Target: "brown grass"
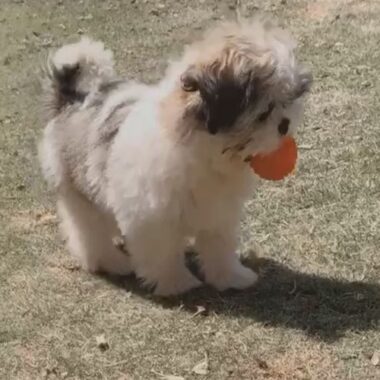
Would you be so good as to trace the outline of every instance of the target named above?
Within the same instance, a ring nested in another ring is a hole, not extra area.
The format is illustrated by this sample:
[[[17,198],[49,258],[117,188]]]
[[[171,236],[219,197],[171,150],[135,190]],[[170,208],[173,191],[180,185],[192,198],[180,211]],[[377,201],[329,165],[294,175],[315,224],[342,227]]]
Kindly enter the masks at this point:
[[[380,233],[380,138],[378,120],[380,109],[379,28],[380,4],[377,0],[337,1],[316,0],[258,1],[240,1],[240,13],[250,15],[258,9],[272,13],[291,29],[300,41],[300,53],[315,73],[315,85],[309,101],[305,123],[299,137],[301,160],[296,176],[276,185],[265,183],[258,194],[248,203],[243,224],[242,251],[258,243],[262,250],[262,258],[251,261],[260,270],[261,280],[254,291],[218,294],[210,289],[201,289],[183,297],[164,302],[141,290],[136,280],[94,277],[80,271],[67,254],[58,236],[53,201],[41,179],[36,157],[36,148],[42,127],[38,115],[38,67],[50,49],[86,33],[103,40],[115,51],[119,69],[130,77],[153,81],[160,77],[168,56],[179,51],[183,44],[217,19],[236,14],[235,1],[138,0],[134,1],[66,0],[2,0],[0,8],[0,221],[0,379],[148,379],[223,379],[344,379],[367,380],[380,378],[380,368],[371,363],[371,357],[380,346]],[[194,368],[207,357],[206,374],[197,374]],[[99,346],[96,338],[103,335],[107,344]]]

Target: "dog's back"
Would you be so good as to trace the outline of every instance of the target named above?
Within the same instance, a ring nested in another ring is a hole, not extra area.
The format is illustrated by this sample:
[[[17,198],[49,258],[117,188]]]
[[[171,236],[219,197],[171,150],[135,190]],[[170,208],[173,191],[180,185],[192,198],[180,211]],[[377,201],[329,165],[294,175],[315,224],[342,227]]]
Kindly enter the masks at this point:
[[[43,94],[44,116],[47,122],[43,140],[40,149],[40,158],[45,177],[54,188],[64,188],[66,184],[73,185],[89,199],[98,203],[104,203],[105,195],[105,187],[104,175],[110,146],[120,126],[127,116],[130,108],[144,90],[144,86],[118,79],[113,68],[112,52],[105,50],[102,43],[83,38],[80,42],[74,44],[66,45],[59,49],[49,61],[45,77],[43,81]]]

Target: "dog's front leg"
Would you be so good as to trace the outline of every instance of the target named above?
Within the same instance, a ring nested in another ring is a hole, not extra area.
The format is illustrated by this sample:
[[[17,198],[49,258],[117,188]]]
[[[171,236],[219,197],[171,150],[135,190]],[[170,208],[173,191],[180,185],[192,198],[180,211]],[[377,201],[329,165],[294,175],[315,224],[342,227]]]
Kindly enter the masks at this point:
[[[242,289],[247,288],[255,284],[258,277],[256,273],[250,269],[242,265],[236,252],[237,243],[235,233],[223,231],[201,231],[196,238],[195,248],[199,255],[206,282],[221,291],[225,290],[229,288]]]
[[[158,223],[154,222],[140,227],[132,232],[130,230],[127,239],[128,249],[131,255],[131,260],[133,268],[137,276],[143,280],[145,285],[155,287],[154,294],[161,296],[171,296],[183,293],[202,284],[186,267],[184,257],[184,240],[182,235],[172,226],[166,226],[165,223]]]

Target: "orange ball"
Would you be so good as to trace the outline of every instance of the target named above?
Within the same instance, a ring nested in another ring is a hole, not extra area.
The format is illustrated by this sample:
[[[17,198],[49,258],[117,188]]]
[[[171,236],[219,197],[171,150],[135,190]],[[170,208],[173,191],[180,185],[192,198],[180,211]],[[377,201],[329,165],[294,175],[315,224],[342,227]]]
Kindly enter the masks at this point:
[[[265,179],[275,181],[281,180],[291,173],[295,169],[297,158],[297,146],[294,138],[288,136],[284,137],[278,149],[268,154],[263,155],[259,154],[251,158],[250,165],[256,174]]]

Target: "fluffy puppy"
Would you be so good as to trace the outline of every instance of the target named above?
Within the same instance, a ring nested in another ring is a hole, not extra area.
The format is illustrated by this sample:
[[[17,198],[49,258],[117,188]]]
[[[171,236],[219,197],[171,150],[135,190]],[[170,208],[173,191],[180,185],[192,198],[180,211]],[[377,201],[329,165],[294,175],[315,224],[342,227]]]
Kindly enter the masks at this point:
[[[166,296],[187,291],[202,284],[185,266],[184,251],[188,238],[193,239],[206,282],[220,290],[231,288],[243,289],[252,286],[258,278],[254,272],[241,264],[236,253],[238,230],[244,201],[251,195],[255,182],[255,176],[246,161],[253,154],[269,152],[276,149],[283,135],[294,133],[302,115],[303,97],[311,85],[311,75],[297,63],[294,54],[295,44],[288,34],[268,21],[256,20],[250,22],[226,23],[206,33],[203,39],[187,47],[181,59],[170,64],[165,76],[158,84],[151,86],[119,79],[114,72],[112,54],[99,43],[86,38],[75,44],[63,46],[51,59],[44,89],[47,124],[41,145],[40,154],[44,175],[57,192],[59,217],[70,251],[86,270],[123,274],[133,272],[149,286],[154,286],[156,294]],[[120,234],[125,238],[128,255],[121,252],[113,243],[113,236]]]

